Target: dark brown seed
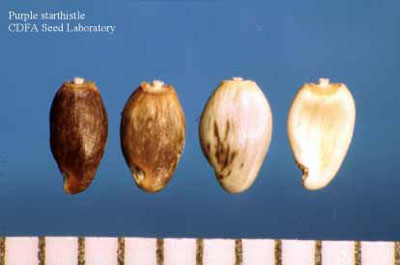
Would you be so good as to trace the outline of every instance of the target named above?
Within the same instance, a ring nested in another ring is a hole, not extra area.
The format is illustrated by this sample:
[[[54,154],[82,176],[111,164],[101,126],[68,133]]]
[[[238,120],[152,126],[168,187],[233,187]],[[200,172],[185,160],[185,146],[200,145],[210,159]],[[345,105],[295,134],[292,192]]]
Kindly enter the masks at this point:
[[[159,81],[155,81],[152,83],[143,82],[133,93],[128,100],[125,106],[122,114],[120,131],[122,151],[136,183],[142,189],[149,192],[157,192],[163,189],[167,185],[173,174],[183,149],[185,140],[185,117],[174,88]]]
[[[73,82],[64,83],[57,93],[52,103],[50,115],[50,138],[51,150],[60,170],[64,177],[64,189],[66,193],[75,194],[83,191],[88,188],[94,177],[103,155],[105,149],[108,132],[108,118],[99,92],[95,84],[91,82],[85,82],[80,78],[75,78]]]

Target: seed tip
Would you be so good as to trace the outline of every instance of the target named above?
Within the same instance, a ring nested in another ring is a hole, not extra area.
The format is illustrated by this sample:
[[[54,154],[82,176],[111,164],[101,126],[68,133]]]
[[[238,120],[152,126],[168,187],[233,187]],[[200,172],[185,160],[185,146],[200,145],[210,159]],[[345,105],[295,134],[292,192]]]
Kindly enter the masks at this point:
[[[84,83],[85,79],[80,77],[76,77],[73,79],[73,83],[77,85],[82,85]]]
[[[233,77],[232,80],[235,81],[243,81],[243,78],[241,77]]]
[[[142,81],[141,86],[143,90],[149,93],[158,93],[164,91],[166,88],[167,87],[163,81],[158,80],[154,80],[151,82],[143,82]]]
[[[152,82],[152,86],[155,86],[153,87],[157,89],[160,88],[164,85],[164,82],[159,80],[153,80]]]
[[[320,86],[325,87],[329,85],[330,80],[327,78],[320,78],[319,80],[319,84]]]

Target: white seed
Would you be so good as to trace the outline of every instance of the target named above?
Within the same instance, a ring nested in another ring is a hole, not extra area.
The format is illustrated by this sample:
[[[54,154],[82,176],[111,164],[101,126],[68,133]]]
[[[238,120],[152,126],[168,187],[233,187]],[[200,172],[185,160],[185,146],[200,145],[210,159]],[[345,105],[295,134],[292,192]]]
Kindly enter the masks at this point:
[[[268,102],[262,91],[254,81],[246,80],[239,78],[234,78],[231,80],[222,81],[209,100],[202,113],[199,130],[201,146],[204,153],[209,162],[214,169],[216,177],[223,188],[227,191],[233,193],[243,192],[251,186],[255,180],[266,155],[270,142],[272,134],[272,113]]]
[[[302,183],[305,188],[311,190],[321,189],[330,183],[339,169],[345,157],[351,141],[353,133],[355,121],[355,104],[351,93],[348,89],[345,84],[337,83],[329,83],[329,79],[320,78],[320,84],[307,83],[299,90],[292,104],[289,114],[287,127],[288,131],[288,136],[297,165],[303,172]]]

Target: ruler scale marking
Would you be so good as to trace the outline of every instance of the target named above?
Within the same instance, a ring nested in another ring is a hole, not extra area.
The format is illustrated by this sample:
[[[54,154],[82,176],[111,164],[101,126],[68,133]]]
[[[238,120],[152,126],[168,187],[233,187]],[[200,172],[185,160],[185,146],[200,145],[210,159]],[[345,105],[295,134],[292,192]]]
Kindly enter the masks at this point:
[[[6,244],[6,238],[4,237],[0,237],[0,265],[5,265],[5,260]]]
[[[85,238],[83,237],[79,237],[78,240],[78,265],[85,265]]]
[[[181,239],[145,238],[127,238],[123,237],[107,238],[63,237],[41,237],[0,237],[0,265],[17,265],[21,264],[28,265],[59,265],[63,258],[69,259],[67,263],[72,265],[73,260],[79,265],[99,264],[132,265],[146,263],[150,255],[154,258],[151,264],[157,265],[190,264],[201,265],[219,263],[237,265],[267,264],[284,265],[294,264],[303,265],[332,265],[338,262],[344,265],[400,265],[400,241],[356,241],[284,240],[278,239],[274,240],[230,239]],[[148,254],[142,255],[142,262],[132,262],[132,245],[134,241],[139,242],[147,242]],[[270,254],[265,254],[265,244],[270,246]],[[109,260],[104,263],[99,262],[103,256]],[[68,243],[68,240],[76,240],[74,244]],[[58,252],[67,247],[66,251]]]
[[[316,240],[315,243],[315,255],[314,259],[315,259],[314,261],[315,265],[322,265],[322,241],[318,240]]]
[[[282,241],[280,239],[276,239],[275,242],[275,251],[274,249],[275,255],[275,265],[282,265]]]
[[[45,253],[46,243],[45,238],[46,237],[42,236],[38,238],[38,264],[41,265],[45,265],[45,261],[46,251]]]
[[[203,265],[203,252],[204,250],[203,239],[199,238],[197,239],[196,240],[196,265]]]
[[[362,265],[361,246],[361,242],[359,241],[355,241],[354,244],[354,265]]]
[[[243,265],[243,250],[242,239],[236,239],[235,242],[235,265]]]
[[[156,241],[156,249],[157,265],[164,265],[164,240],[161,238],[157,238]]]
[[[119,237],[118,240],[118,244],[117,257],[118,265],[125,265],[125,238],[123,237]]]

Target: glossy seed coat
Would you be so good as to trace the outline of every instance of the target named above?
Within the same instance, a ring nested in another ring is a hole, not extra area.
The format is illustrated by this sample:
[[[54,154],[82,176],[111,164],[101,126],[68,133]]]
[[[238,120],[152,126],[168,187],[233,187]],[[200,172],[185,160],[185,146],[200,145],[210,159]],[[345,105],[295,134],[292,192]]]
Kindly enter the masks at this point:
[[[354,129],[356,112],[355,105],[352,95],[345,84],[337,83],[329,83],[329,80],[321,78],[319,84],[307,83],[299,90],[292,104],[289,114],[287,127],[289,140],[298,166],[303,171],[302,183],[305,188],[311,190],[321,189],[330,183],[339,169],[345,157],[351,141]]]
[[[199,131],[201,147],[205,156],[213,168],[217,179],[222,187],[227,191],[231,193],[239,193],[248,189],[254,182],[268,150],[272,135],[272,115],[270,107],[266,97],[254,81],[244,80],[241,78],[234,78],[231,80],[226,80],[222,82],[209,99],[203,111],[200,122]]]
[[[171,85],[166,85],[160,81],[154,81],[150,83],[143,82],[132,94],[126,104],[122,112],[120,132],[122,150],[126,161],[131,171],[136,184],[145,191],[150,192],[157,192],[166,187],[174,172],[180,157],[183,151],[185,140],[185,117],[176,93],[174,89]]]
[[[51,107],[50,116],[50,143],[52,153],[64,178],[64,189],[66,193],[75,194],[83,191],[88,188],[94,177],[103,156],[106,144],[108,132],[108,121],[107,116],[100,93],[94,83],[90,82],[86,82],[80,78],[75,78],[73,82],[65,82],[56,94]]]

